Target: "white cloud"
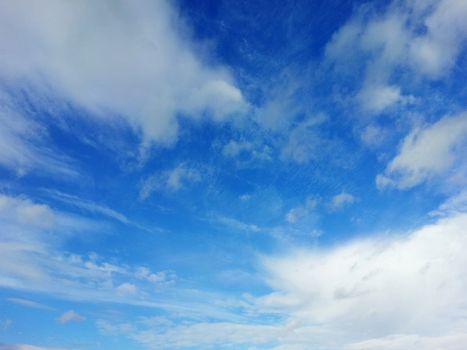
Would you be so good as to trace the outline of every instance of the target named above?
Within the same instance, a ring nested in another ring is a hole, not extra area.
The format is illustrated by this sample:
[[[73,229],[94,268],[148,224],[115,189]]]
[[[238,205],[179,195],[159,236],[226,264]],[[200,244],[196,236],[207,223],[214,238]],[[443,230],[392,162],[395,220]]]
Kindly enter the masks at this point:
[[[309,197],[305,200],[304,204],[294,208],[290,209],[287,213],[285,217],[285,219],[288,223],[293,224],[297,223],[298,222],[308,216],[313,209],[317,206],[318,202],[319,201],[315,198],[313,197]]]
[[[10,84],[25,81],[35,89],[48,90],[69,99],[105,118],[114,116],[123,117],[142,135],[146,144],[152,141],[168,144],[176,141],[178,128],[177,116],[181,114],[195,118],[206,114],[216,120],[223,120],[231,114],[240,112],[246,107],[241,93],[234,85],[233,79],[225,67],[206,65],[189,37],[188,30],[168,1],[152,1],[124,2],[104,1],[97,3],[93,1],[73,2],[52,1],[47,7],[40,1],[2,2],[0,13],[0,46],[2,47],[0,77]]]
[[[129,223],[128,219],[125,215],[110,208],[82,198],[65,193],[54,190],[47,190],[44,192],[53,198],[65,203],[69,204],[73,206],[87,211],[92,213],[96,213],[113,219],[121,222],[125,224]]]
[[[240,195],[239,198],[240,200],[244,202],[248,201],[253,197],[249,194],[242,194],[244,195]]]
[[[467,214],[463,213],[437,221],[405,235],[385,236],[357,240],[333,248],[292,251],[284,256],[264,258],[264,265],[268,273],[268,280],[274,292],[257,300],[261,307],[289,315],[289,320],[295,320],[298,327],[313,325],[322,336],[315,345],[326,348],[347,349],[352,343],[351,349],[407,349],[430,348],[456,349],[454,339],[465,339],[465,311],[467,307],[467,258],[464,253],[467,248]],[[405,348],[390,342],[390,336],[403,335]],[[410,339],[419,339],[420,347],[410,347]],[[340,339],[338,344],[333,343],[333,339]],[[457,335],[449,341],[451,334]]]
[[[336,32],[326,48],[326,59],[341,71],[363,71],[362,87],[356,99],[364,111],[377,114],[398,103],[412,103],[415,97],[402,95],[399,86],[389,84],[395,70],[400,67],[407,68],[416,76],[432,79],[439,79],[449,73],[455,64],[467,37],[467,26],[464,19],[467,15],[467,6],[464,1],[448,0],[435,0],[429,1],[406,0],[391,2],[382,13],[369,6],[362,6],[350,20]]]
[[[0,237],[0,243],[4,242],[8,245],[15,243],[21,243],[25,249],[42,249],[46,246],[49,246],[62,241],[75,232],[95,231],[104,227],[104,225],[95,221],[68,213],[55,210],[45,204],[34,202],[28,198],[23,196],[14,197],[0,194],[0,223],[2,227],[2,234]]]
[[[67,213],[58,212],[43,204],[38,204],[24,197],[10,197],[2,195],[0,199],[0,224],[2,231],[0,238],[0,286],[17,290],[46,293],[52,296],[82,301],[89,300],[103,302],[113,302],[151,306],[160,305],[146,291],[154,292],[154,286],[169,286],[176,278],[175,272],[166,271],[154,271],[138,266],[119,265],[108,261],[94,253],[88,256],[73,254],[63,251],[63,243],[77,231],[81,235],[94,231],[101,226],[94,226],[78,217],[69,217]],[[11,297],[8,301],[26,306],[47,309],[47,306],[29,300]],[[146,297],[140,299],[140,292]],[[164,307],[172,307],[168,302]]]
[[[339,209],[348,204],[353,204],[356,200],[356,198],[352,195],[346,192],[342,192],[332,197],[330,204],[331,208],[335,210]]]
[[[16,197],[12,197],[0,194],[0,218],[5,222],[13,222],[18,225],[31,226],[36,228],[45,229],[52,226],[56,219],[55,214],[51,208],[44,204],[37,204],[26,198]]]
[[[176,191],[183,187],[184,182],[196,182],[200,181],[201,177],[199,173],[195,168],[189,168],[183,164],[178,166],[170,171],[166,173],[167,177],[166,182],[167,187],[169,190]]]
[[[431,212],[430,214],[434,216],[450,216],[459,213],[463,212],[467,212],[467,190],[463,190],[450,197],[444,202],[440,205],[438,209]]]
[[[201,174],[195,167],[191,167],[184,163],[183,163],[173,168],[150,176],[143,180],[139,193],[140,199],[147,199],[154,191],[167,191],[174,192],[178,191],[188,184],[201,181]]]
[[[173,272],[167,271],[163,271],[153,272],[149,269],[146,267],[138,267],[135,272],[135,277],[139,279],[146,280],[152,283],[160,285],[161,284],[168,284],[173,283],[175,279],[175,275]]]
[[[247,223],[241,221],[234,218],[223,216],[215,216],[214,221],[238,231],[253,232],[261,232],[262,230],[260,227],[255,224]]]
[[[423,19],[426,27],[426,34],[417,37],[410,43],[409,56],[413,68],[417,70],[421,73],[436,78],[446,73],[456,63],[456,58],[461,50],[463,44],[467,38],[467,24],[465,20],[467,13],[467,5],[466,1],[448,0],[435,1],[435,10]],[[413,2],[417,5],[421,2]]]
[[[461,350],[465,349],[465,344],[467,344],[467,333],[456,333],[438,337],[411,335],[397,335],[378,339],[368,340],[350,345],[347,349],[351,350],[415,350],[419,349],[428,350]]]
[[[394,105],[398,103],[401,104],[406,104],[414,102],[414,96],[405,96],[401,95],[400,88],[396,86],[392,86],[374,85],[369,84],[362,89],[357,96],[358,100],[364,110],[371,113],[379,113],[383,111],[389,107]]]
[[[367,125],[362,131],[360,135],[361,139],[364,143],[366,145],[371,147],[375,147],[380,145],[384,143],[385,139],[387,138],[387,134],[388,132],[381,127],[374,125]]]
[[[282,159],[292,160],[298,163],[305,163],[309,161],[318,159],[324,151],[329,151],[332,146],[332,142],[323,135],[318,128],[318,126],[325,122],[327,118],[323,113],[295,125],[288,134],[286,142],[282,148]]]
[[[65,312],[57,319],[61,324],[65,324],[71,322],[81,322],[85,320],[86,318],[83,316],[77,313],[73,310],[68,310],[70,311]]]
[[[464,169],[455,166],[463,166],[460,164],[456,164],[456,160],[460,159],[466,151],[467,129],[467,111],[457,115],[445,117],[431,125],[413,130],[404,140],[398,155],[389,163],[383,174],[378,175],[376,180],[378,187],[393,186],[401,189],[413,187],[431,178],[445,174],[454,167],[456,171],[466,172]]]
[[[135,285],[130,283],[125,282],[118,286],[116,289],[117,294],[121,296],[127,296],[134,295],[137,293],[137,289]]]

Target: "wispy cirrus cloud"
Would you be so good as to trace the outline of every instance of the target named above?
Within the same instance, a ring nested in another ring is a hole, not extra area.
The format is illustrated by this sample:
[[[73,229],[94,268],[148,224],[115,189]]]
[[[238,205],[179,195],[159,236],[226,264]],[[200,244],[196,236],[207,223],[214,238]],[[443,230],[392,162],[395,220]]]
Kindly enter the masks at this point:
[[[191,315],[197,318],[206,316],[219,318],[236,319],[240,317],[230,310],[238,306],[238,302],[225,302],[222,295],[207,294],[200,290],[184,287],[177,284],[178,279],[175,270],[153,270],[147,266],[121,263],[95,254],[77,254],[66,251],[63,247],[69,238],[75,237],[77,228],[80,235],[95,230],[100,226],[92,226],[89,222],[81,223],[79,217],[73,216],[69,219],[66,213],[56,211],[47,205],[37,203],[25,197],[10,197],[2,195],[0,199],[0,222],[4,233],[0,239],[0,287],[18,291],[42,293],[55,298],[85,302],[113,303],[145,307],[173,312],[178,315]],[[21,298],[14,298],[13,302],[33,307],[38,305]],[[216,305],[210,305],[206,301],[217,300]]]
[[[45,304],[40,303],[35,301],[22,298],[9,298],[6,300],[12,303],[27,307],[44,310],[53,310],[55,309]]]
[[[103,205],[101,205],[90,200],[84,199],[77,196],[72,195],[55,190],[44,190],[45,193],[52,198],[62,202],[70,205],[73,207],[87,211],[93,213],[99,214],[105,217],[113,219],[125,224],[129,224],[129,219],[123,214],[115,210]]]
[[[65,350],[65,348],[49,347],[45,347],[37,346],[26,344],[4,344],[0,343],[0,350]]]
[[[14,172],[18,176],[23,176],[32,172],[49,175],[65,177],[73,179],[79,178],[78,167],[75,162],[50,143],[50,138],[47,131],[39,121],[29,115],[10,94],[0,89],[0,165]]]

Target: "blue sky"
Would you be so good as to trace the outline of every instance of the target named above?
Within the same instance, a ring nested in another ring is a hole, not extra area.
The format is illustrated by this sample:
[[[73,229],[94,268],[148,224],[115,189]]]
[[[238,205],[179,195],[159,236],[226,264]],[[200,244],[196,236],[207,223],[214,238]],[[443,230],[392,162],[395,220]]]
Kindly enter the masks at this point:
[[[467,21],[466,0],[323,1],[80,1],[3,1],[0,10],[0,350],[142,349],[353,350],[463,349],[467,341],[467,159]]]

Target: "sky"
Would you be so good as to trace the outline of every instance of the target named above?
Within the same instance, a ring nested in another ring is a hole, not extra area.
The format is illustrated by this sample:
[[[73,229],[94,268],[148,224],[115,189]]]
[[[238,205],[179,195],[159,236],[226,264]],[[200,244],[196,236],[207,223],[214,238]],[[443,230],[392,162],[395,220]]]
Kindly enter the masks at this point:
[[[390,1],[310,0],[144,0],[60,1],[18,0],[0,2],[0,350],[155,349],[316,350],[464,350],[467,338],[467,23],[467,0],[394,0]]]

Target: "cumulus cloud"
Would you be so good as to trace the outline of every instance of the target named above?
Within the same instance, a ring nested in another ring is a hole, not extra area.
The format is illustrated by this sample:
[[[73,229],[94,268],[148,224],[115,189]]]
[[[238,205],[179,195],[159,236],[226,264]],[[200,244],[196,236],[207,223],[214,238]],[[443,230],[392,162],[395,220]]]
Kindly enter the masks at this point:
[[[330,334],[338,334],[341,344],[335,348],[347,348],[352,344],[351,349],[395,349],[417,349],[413,344],[427,345],[429,349],[445,345],[447,350],[455,349],[455,339],[464,339],[466,335],[463,310],[467,307],[465,292],[467,285],[466,257],[463,252],[467,247],[467,214],[463,213],[443,219],[404,235],[388,236],[359,239],[334,248],[310,250],[296,250],[282,257],[264,258],[264,265],[268,273],[268,280],[274,292],[258,300],[266,308],[271,308],[285,312],[300,325],[318,325],[327,335],[320,340],[322,346],[330,346]],[[399,339],[387,338],[398,335],[403,335]]]
[[[369,84],[362,89],[357,96],[358,101],[364,110],[368,112],[377,114],[383,111],[389,107],[394,105],[398,103],[401,104],[407,104],[414,102],[415,98],[412,96],[405,96],[401,95],[400,88],[396,86],[380,85],[375,85]]]
[[[0,78],[11,85],[25,81],[35,89],[51,91],[57,96],[66,98],[104,118],[123,117],[141,134],[146,142],[154,141],[166,144],[176,141],[178,126],[177,117],[181,115],[197,118],[205,115],[217,120],[223,120],[233,114],[240,112],[245,106],[243,96],[225,67],[204,65],[202,56],[190,39],[188,30],[169,2],[165,1],[139,1],[135,2],[105,1],[97,3],[93,1],[75,2],[52,1],[47,7],[39,1],[3,2],[0,6],[0,44],[2,48]]]
[[[376,179],[378,187],[382,188],[388,186],[392,186],[402,189],[413,187],[433,177],[442,175],[453,169],[459,172],[465,172],[465,169],[458,168],[464,165],[455,163],[466,153],[467,127],[467,112],[463,112],[457,115],[445,117],[433,124],[413,130],[404,140],[397,156],[390,161],[383,174],[379,174]]]
[[[357,199],[352,195],[346,192],[342,192],[331,198],[330,205],[332,209],[336,210],[341,208],[346,205],[354,203]]]
[[[360,91],[356,96],[357,101],[364,111],[373,114],[377,114],[394,105],[414,102],[414,96],[402,94],[400,86],[390,84],[394,71],[402,67],[411,71],[415,76],[430,79],[439,79],[449,73],[456,62],[467,36],[467,26],[464,19],[467,15],[467,6],[464,1],[448,0],[432,0],[424,2],[413,0],[391,2],[384,11],[376,11],[370,6],[364,6],[343,26],[336,32],[326,48],[326,59],[341,71],[364,71]]]
[[[63,313],[57,320],[62,324],[64,324],[72,322],[81,322],[85,320],[86,318],[83,316],[77,313],[73,310],[69,310],[69,311]]]

